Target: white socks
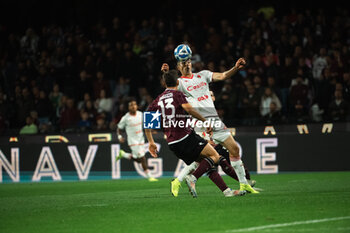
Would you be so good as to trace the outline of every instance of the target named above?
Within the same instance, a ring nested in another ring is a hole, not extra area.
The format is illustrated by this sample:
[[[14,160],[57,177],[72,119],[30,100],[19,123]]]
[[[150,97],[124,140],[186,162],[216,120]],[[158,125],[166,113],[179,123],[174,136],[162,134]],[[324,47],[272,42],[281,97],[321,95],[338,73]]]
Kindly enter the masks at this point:
[[[128,159],[130,160],[132,156],[131,153],[124,152],[126,153],[123,154],[123,158]]]
[[[236,173],[240,183],[247,184],[248,184],[248,183],[245,176],[246,176],[245,169],[243,165],[243,163],[241,159],[237,160],[239,161],[230,161],[231,165],[234,169]]]
[[[198,163],[196,162],[195,162],[191,163],[191,164],[184,167],[181,171],[177,178],[180,182],[182,182],[185,176],[186,176],[196,169],[198,167]]]

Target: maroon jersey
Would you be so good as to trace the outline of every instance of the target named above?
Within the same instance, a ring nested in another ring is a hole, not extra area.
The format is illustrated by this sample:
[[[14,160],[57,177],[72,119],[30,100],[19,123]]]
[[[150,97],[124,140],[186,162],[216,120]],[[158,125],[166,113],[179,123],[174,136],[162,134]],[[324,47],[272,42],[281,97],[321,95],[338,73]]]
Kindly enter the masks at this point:
[[[175,90],[170,89],[166,89],[163,93],[158,96],[150,105],[146,111],[158,111],[162,114],[161,117],[163,131],[167,138],[168,144],[176,143],[187,137],[192,131],[192,128],[185,123],[189,120],[189,116],[181,106],[183,104],[188,103],[185,96],[182,92]]]

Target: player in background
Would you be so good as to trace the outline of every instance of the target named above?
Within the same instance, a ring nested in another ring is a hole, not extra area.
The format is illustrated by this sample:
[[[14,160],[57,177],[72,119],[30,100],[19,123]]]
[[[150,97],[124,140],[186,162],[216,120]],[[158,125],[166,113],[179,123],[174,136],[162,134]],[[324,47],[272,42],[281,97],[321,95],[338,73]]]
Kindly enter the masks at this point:
[[[227,161],[225,162],[209,143],[194,132],[193,128],[186,126],[186,122],[189,120],[188,115],[189,114],[200,121],[204,122],[207,120],[200,114],[188,103],[184,94],[177,90],[178,80],[178,76],[177,71],[173,70],[163,74],[163,79],[167,89],[152,102],[147,111],[155,112],[153,117],[162,116],[162,127],[169,147],[175,154],[178,158],[183,160],[186,164],[190,164],[195,161],[199,161],[199,166],[186,181],[193,197],[197,197],[197,194],[195,185],[197,180],[205,173],[212,169],[215,164],[219,164],[223,169],[227,168]],[[234,191],[227,187],[227,186],[217,171],[213,171],[213,175],[216,179],[212,179],[226,197],[245,194],[245,191]],[[151,129],[145,129],[145,133],[149,143],[149,151],[153,157],[157,157],[157,148],[152,135]],[[207,130],[211,131],[210,126]]]
[[[183,169],[181,171],[177,177],[171,182],[171,192],[174,197],[177,197],[182,182],[188,174],[193,172],[198,166],[198,162],[193,162],[192,164],[188,165]],[[229,154],[228,150],[221,145],[219,144],[215,144],[211,138],[210,139],[210,135],[200,129],[195,128],[196,133],[203,138],[209,142],[219,154],[220,155],[224,157],[227,161],[230,161]],[[249,184],[253,187],[255,185],[256,181],[250,179],[250,175],[249,171],[245,168],[246,175],[246,179],[247,179]],[[236,180],[239,181],[236,173],[232,172],[227,174],[227,175]],[[212,178],[212,172],[214,169],[217,170],[217,166],[216,166],[210,170],[207,174],[210,179]],[[214,91],[210,91],[210,95],[212,100],[215,102],[215,96],[213,92]]]
[[[118,124],[117,129],[117,133],[118,139],[120,143],[124,143],[125,141],[124,137],[121,134],[120,130],[125,130],[127,135],[127,139],[128,145],[131,149],[131,153],[128,153],[121,149],[120,150],[119,155],[115,158],[118,160],[124,158],[135,161],[135,162],[140,163],[147,177],[150,182],[159,181],[151,176],[149,172],[145,155],[145,141],[142,124],[143,120],[143,116],[142,112],[137,110],[138,106],[136,100],[132,99],[128,103],[128,112],[123,116]]]
[[[215,143],[220,144],[228,150],[230,155],[230,162],[236,173],[240,184],[240,190],[252,193],[260,193],[253,189],[246,179],[245,169],[239,154],[239,148],[227,127],[220,120],[209,92],[209,83],[219,81],[223,81],[235,75],[239,70],[243,69],[246,63],[243,58],[239,58],[231,69],[224,72],[212,72],[208,70],[204,70],[197,73],[192,73],[192,64],[190,59],[177,63],[177,68],[181,73],[182,75],[179,80],[178,90],[184,93],[189,103],[200,113],[207,119],[211,119],[215,121],[220,121],[220,127],[214,127],[212,137]],[[161,72],[169,72],[169,64],[164,63],[161,68]]]

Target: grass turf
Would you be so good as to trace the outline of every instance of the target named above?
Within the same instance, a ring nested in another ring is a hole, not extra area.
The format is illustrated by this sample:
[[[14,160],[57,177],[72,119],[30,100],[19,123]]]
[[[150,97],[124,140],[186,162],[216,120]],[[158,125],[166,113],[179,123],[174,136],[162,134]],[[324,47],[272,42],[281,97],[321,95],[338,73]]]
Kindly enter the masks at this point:
[[[0,184],[0,233],[32,232],[160,232],[278,232],[350,232],[350,172],[322,172],[318,173],[296,173],[272,175],[256,175],[252,177],[257,180],[257,187],[265,190],[258,195],[247,195],[242,197],[224,198],[222,194],[208,178],[204,177],[197,182],[198,199],[193,199],[189,194],[184,182],[178,198],[174,198],[170,194],[169,178],[162,178],[159,182],[151,183],[143,179],[98,181],[29,183],[19,184]],[[225,181],[233,188],[238,188],[238,183],[228,177],[224,177]],[[265,228],[242,229],[267,225],[273,226]],[[319,222],[304,222],[302,221],[327,219]],[[336,217],[347,217],[344,219],[327,220]],[[284,226],[277,226],[273,224],[288,223]],[[301,224],[292,224],[301,220]]]

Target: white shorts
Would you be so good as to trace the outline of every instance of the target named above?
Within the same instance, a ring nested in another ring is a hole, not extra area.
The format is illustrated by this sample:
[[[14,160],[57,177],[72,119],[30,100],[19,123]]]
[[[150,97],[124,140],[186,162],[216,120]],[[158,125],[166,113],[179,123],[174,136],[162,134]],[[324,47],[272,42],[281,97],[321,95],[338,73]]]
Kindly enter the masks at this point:
[[[224,129],[222,129],[218,131],[213,131],[213,133],[212,138],[215,144],[219,144],[223,142],[231,135],[230,131],[226,128]]]
[[[214,118],[216,122],[220,122],[220,123],[218,127],[215,127],[216,124],[214,124],[212,138],[215,144],[219,144],[223,142],[231,135],[230,131],[219,118]],[[209,138],[205,128],[197,128],[196,126],[195,131],[196,133],[202,137],[207,140],[209,140]]]
[[[145,145],[143,144],[139,144],[141,145],[131,145],[130,147],[132,156],[134,159],[141,158],[145,156]]]

